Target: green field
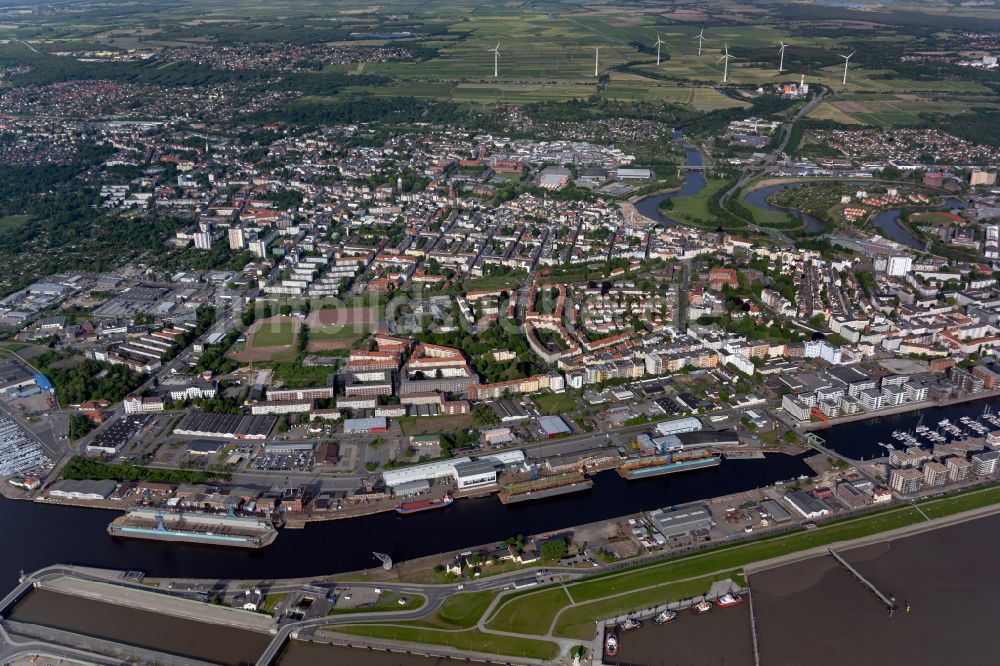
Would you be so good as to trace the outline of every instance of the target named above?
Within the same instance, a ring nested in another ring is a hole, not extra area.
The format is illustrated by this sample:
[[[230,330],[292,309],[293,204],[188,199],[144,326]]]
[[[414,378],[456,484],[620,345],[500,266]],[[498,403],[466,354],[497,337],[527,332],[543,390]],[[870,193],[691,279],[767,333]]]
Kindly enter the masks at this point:
[[[0,216],[0,233],[1,233],[15,229],[32,219],[30,215],[8,215],[6,216]]]
[[[451,631],[444,631],[401,625],[388,625],[366,624],[367,625],[333,626],[326,629],[342,633],[422,644],[444,645],[466,651],[472,651],[493,654],[504,654],[551,661],[559,655],[559,647],[555,643],[532,639],[483,633],[477,630]]]
[[[500,608],[493,616],[487,626],[491,629],[533,635],[544,635],[548,633],[553,618],[550,612],[552,608],[560,608],[573,601],[562,585],[543,590],[529,596],[521,597],[528,602],[516,603],[508,603]]]
[[[253,332],[251,338],[251,347],[262,347],[285,346],[293,344],[295,337],[296,325],[290,321],[281,321],[279,322],[266,322]]]
[[[574,411],[579,407],[572,396],[566,393],[546,393],[540,395],[532,396],[532,400],[537,406],[540,412],[545,415],[559,415]]]
[[[394,595],[386,595],[383,592],[383,598],[380,598],[378,602],[370,606],[362,606],[351,608],[334,608],[329,611],[328,615],[340,615],[360,613],[404,611],[415,610],[424,606],[426,602],[426,598],[420,595],[412,594],[406,595],[405,599],[405,603],[399,603],[401,597]]]
[[[315,327],[309,329],[309,342],[340,344],[348,348],[354,343],[368,336],[371,332],[371,328],[365,325],[359,329],[353,325],[341,326],[331,326]]]

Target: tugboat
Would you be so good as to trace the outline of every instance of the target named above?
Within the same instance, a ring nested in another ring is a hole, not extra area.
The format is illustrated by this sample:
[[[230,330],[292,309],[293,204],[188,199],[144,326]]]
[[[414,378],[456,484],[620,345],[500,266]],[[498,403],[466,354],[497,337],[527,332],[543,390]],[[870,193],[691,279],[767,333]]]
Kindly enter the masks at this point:
[[[703,614],[707,613],[711,611],[713,607],[711,603],[706,600],[703,601],[692,607],[692,611],[697,614]]]
[[[641,628],[642,624],[641,620],[637,619],[630,618],[626,618],[623,622],[619,623],[617,628],[621,632],[627,632],[636,630]]]
[[[738,605],[743,602],[743,598],[739,595],[735,595],[731,593],[726,593],[716,601],[716,605],[721,608],[724,608]]]
[[[604,648],[605,656],[610,657],[617,657],[619,648],[618,639],[614,632],[609,631],[606,635]]]
[[[675,620],[678,615],[676,611],[670,610],[664,610],[654,618],[654,623],[658,625],[666,624],[671,622]]]

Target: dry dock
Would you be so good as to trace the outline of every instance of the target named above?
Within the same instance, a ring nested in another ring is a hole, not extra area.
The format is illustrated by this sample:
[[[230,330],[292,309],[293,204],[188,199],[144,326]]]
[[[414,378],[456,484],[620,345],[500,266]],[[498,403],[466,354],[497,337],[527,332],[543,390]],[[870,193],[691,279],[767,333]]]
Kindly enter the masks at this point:
[[[171,541],[254,549],[261,548],[271,544],[277,536],[277,531],[268,518],[246,517],[196,512],[174,512],[153,508],[132,508],[108,525],[108,532],[113,536],[160,541]]]

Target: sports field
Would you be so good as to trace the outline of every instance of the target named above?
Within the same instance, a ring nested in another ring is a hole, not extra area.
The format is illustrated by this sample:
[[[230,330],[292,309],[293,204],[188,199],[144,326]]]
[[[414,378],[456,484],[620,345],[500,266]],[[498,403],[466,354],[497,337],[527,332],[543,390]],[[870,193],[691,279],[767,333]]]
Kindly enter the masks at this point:
[[[294,359],[296,354],[295,345],[297,337],[301,324],[300,320],[290,317],[276,316],[256,322],[248,332],[247,341],[242,350],[237,350],[230,353],[231,357],[242,362],[269,361],[286,361]]]

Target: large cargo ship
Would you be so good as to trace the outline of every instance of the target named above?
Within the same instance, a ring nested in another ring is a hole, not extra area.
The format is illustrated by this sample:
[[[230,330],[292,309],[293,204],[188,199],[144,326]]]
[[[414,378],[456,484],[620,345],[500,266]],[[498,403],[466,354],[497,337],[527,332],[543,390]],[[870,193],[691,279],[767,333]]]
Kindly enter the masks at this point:
[[[448,496],[437,499],[424,500],[402,504],[395,509],[398,514],[406,515],[436,509],[445,508],[451,505],[454,500]]]
[[[224,514],[213,514],[194,511],[171,511],[154,508],[130,508],[124,515],[115,519],[107,528],[111,536],[159,541],[170,541],[253,549],[259,549],[271,544],[277,536],[277,530],[267,517],[247,517]]]
[[[697,469],[718,466],[721,462],[721,455],[706,451],[695,451],[637,458],[626,461],[618,469],[620,475],[627,479],[636,479]]]

